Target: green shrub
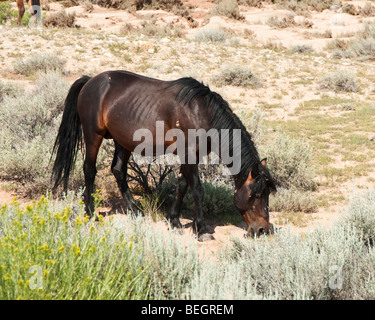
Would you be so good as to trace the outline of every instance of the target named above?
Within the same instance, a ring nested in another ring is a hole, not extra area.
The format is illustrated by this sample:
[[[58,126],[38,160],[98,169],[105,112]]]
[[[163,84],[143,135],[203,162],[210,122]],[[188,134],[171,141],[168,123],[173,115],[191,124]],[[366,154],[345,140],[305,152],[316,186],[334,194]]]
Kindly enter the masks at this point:
[[[34,201],[23,208],[15,200],[9,205],[3,205],[0,212],[0,299],[4,300],[29,299],[66,299],[70,300],[95,299],[147,299],[149,291],[149,278],[139,262],[140,249],[134,245],[131,235],[124,235],[120,229],[113,228],[107,229],[103,222],[96,223],[83,217],[82,206],[79,215],[74,215],[69,205],[60,211],[54,211],[48,199],[42,197],[38,202]]]
[[[226,85],[241,86],[245,87],[258,88],[262,86],[261,80],[255,75],[253,73],[249,68],[237,66],[229,67],[224,69],[213,78],[213,82],[218,85],[222,86]]]
[[[336,92],[357,92],[358,88],[356,82],[355,76],[352,72],[344,70],[339,70],[325,75],[319,80],[320,84],[320,89],[332,90]]]
[[[238,223],[238,222],[242,221],[242,217],[238,212],[234,205],[233,198],[233,190],[224,185],[216,186],[209,182],[202,182],[203,192],[204,190],[204,195],[202,203],[202,207],[205,218],[212,219],[217,219],[224,222]],[[186,207],[189,212],[194,212],[195,208],[194,200],[189,189],[189,190],[185,197],[184,202]]]
[[[0,2],[0,24],[4,24],[6,22],[11,19],[14,19],[18,17],[17,11],[13,10],[11,5],[10,2],[6,1],[7,2]]]
[[[46,73],[50,71],[56,71],[63,72],[66,61],[65,59],[61,58],[55,54],[43,53],[37,53],[39,54],[32,55],[28,57],[22,58],[17,59],[13,64],[14,72],[27,76],[32,75],[39,71],[45,72]]]

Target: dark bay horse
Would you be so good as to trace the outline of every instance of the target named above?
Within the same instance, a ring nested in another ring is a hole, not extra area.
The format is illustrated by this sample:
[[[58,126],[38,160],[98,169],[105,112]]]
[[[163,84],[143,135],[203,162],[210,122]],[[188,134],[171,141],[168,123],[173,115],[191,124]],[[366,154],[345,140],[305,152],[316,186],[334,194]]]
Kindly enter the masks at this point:
[[[121,192],[125,207],[136,212],[136,208],[126,180],[128,159],[140,142],[133,138],[136,131],[140,129],[146,129],[153,134],[153,151],[159,147],[155,141],[156,122],[163,123],[165,131],[172,129],[179,129],[188,136],[189,129],[217,129],[220,134],[221,129],[240,130],[240,170],[233,175],[235,185],[234,204],[243,217],[248,227],[248,233],[252,235],[269,234],[273,229],[269,221],[268,202],[270,192],[276,191],[274,182],[266,166],[266,160],[261,160],[248,132],[223,98],[203,84],[192,78],[183,78],[173,81],[164,81],[146,77],[125,71],[106,71],[92,78],[84,76],[74,82],[66,98],[62,121],[60,125],[53,152],[56,156],[52,175],[55,190],[62,182],[66,190],[68,184],[69,174],[74,164],[77,152],[82,145],[82,139],[85,144],[85,159],[84,163],[85,189],[84,197],[87,214],[91,216],[94,208],[92,196],[96,171],[96,162],[98,151],[103,139],[114,139],[115,151],[111,168]],[[195,215],[192,227],[199,237],[207,232],[202,210],[203,191],[198,171],[198,165],[186,161],[181,164],[175,199],[168,216],[173,227],[181,227],[179,218],[181,203],[189,186],[195,202]],[[164,151],[174,142],[164,140],[162,147]],[[233,139],[229,138],[229,146],[233,147]],[[198,146],[193,152],[199,153]],[[192,151],[186,149],[186,154]]]

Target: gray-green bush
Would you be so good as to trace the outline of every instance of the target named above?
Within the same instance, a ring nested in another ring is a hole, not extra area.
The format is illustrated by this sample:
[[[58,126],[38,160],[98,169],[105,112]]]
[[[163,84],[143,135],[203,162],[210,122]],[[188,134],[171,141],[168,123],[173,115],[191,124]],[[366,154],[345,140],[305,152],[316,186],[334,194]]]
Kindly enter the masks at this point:
[[[196,41],[201,42],[223,42],[231,37],[231,35],[224,31],[220,29],[215,29],[211,28],[211,29],[206,28],[204,29],[200,29],[200,30],[196,32],[194,36]]]
[[[213,77],[213,82],[218,85],[222,86],[226,85],[241,86],[245,87],[258,88],[262,86],[262,82],[260,78],[253,73],[249,68],[238,66],[228,67],[221,70],[218,74]]]
[[[271,196],[269,205],[270,207],[270,211],[275,211],[282,212],[280,211],[292,212],[299,212],[310,213],[316,211],[317,207],[316,200],[312,193],[308,191],[301,191],[294,188],[288,189],[282,188],[277,189],[277,193]]]
[[[3,82],[5,81],[0,80],[0,104],[1,102],[5,96],[14,97],[15,97],[19,94],[21,94],[22,90],[15,85],[11,83]]]
[[[358,31],[355,35],[353,39],[348,42],[342,40],[336,39],[329,44],[328,49],[334,50],[333,54],[335,58],[356,58],[359,60],[366,60],[373,59],[375,55],[375,23],[366,22],[362,30]]]
[[[296,45],[292,46],[290,50],[293,52],[300,53],[312,53],[314,50],[311,45],[301,44],[303,45]]]
[[[339,70],[334,72],[328,73],[322,76],[319,81],[320,85],[320,89],[328,90],[332,90],[336,92],[357,92],[358,88],[355,76],[352,72],[344,70]]]
[[[261,148],[261,154],[265,157],[267,157],[269,167],[278,186],[288,189],[295,188],[299,190],[310,191],[315,190],[316,186],[314,179],[314,168],[312,163],[313,155],[313,150],[308,143],[302,140],[294,138],[278,130],[273,137]]]
[[[58,73],[52,71],[47,74],[41,73],[33,89],[17,96],[11,95],[4,95],[1,105],[0,121],[2,125],[2,129],[0,132],[0,173],[3,178],[10,178],[18,181],[22,183],[30,194],[37,194],[46,190],[49,186],[49,178],[50,170],[47,169],[58,127],[60,123],[63,108],[63,104],[69,88],[69,83]],[[72,186],[81,179],[80,169],[72,178]]]
[[[39,53],[24,58],[20,58],[15,61],[13,65],[14,72],[27,76],[33,75],[38,72],[42,72],[46,73],[50,71],[56,71],[63,72],[66,60],[60,57],[55,54],[47,53]]]
[[[27,298],[32,299],[214,299],[314,299],[319,300],[342,299],[375,299],[375,248],[369,240],[373,238],[375,213],[375,189],[360,194],[354,193],[342,217],[329,229],[317,226],[315,230],[302,234],[292,233],[288,227],[276,231],[275,235],[251,239],[232,239],[233,246],[222,249],[215,260],[199,257],[197,240],[188,236],[181,237],[160,223],[153,225],[148,217],[117,217],[104,221],[94,222],[84,218],[82,204],[76,204],[71,192],[65,199],[57,200],[43,198],[23,208],[15,201],[8,205],[2,205],[0,212],[0,298],[5,299]],[[43,290],[30,290],[28,283],[30,277],[29,268],[34,265],[39,266],[43,271]]]
[[[373,246],[375,243],[375,189],[360,193],[357,191],[351,195],[348,207],[345,210],[342,218],[340,223],[348,224],[354,227],[360,239],[362,239],[365,244]]]
[[[267,129],[263,123],[264,117],[262,110],[258,108],[252,114],[246,110],[241,110],[237,113],[247,129],[251,133],[252,138],[256,145],[261,157],[267,157],[267,164],[278,187],[278,192],[270,197],[270,209],[276,211],[295,211],[310,212],[315,211],[316,205],[314,197],[310,192],[316,189],[316,183],[314,182],[315,170],[312,164],[313,154],[313,150],[306,141],[292,137],[278,130],[273,134],[267,133]]]

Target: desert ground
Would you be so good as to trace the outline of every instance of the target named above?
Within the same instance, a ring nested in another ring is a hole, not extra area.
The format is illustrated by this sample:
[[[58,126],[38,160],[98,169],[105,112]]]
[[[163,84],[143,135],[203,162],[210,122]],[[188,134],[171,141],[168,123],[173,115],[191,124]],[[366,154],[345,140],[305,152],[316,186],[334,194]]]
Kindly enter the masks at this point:
[[[16,60],[42,53],[53,53],[66,60],[64,77],[71,83],[83,74],[94,75],[109,69],[122,69],[157,78],[169,80],[187,76],[191,76],[209,85],[212,90],[219,93],[228,101],[235,112],[252,112],[258,108],[263,112],[267,139],[271,139],[274,132],[280,130],[293,137],[307,141],[313,150],[312,161],[315,171],[316,190],[312,191],[316,204],[315,212],[271,212],[270,220],[277,227],[283,227],[286,220],[290,221],[290,228],[296,232],[304,232],[318,225],[329,227],[341,213],[353,191],[374,188],[375,149],[374,58],[335,57],[332,42],[341,40],[347,43],[356,38],[366,24],[375,21],[375,16],[355,15],[343,12],[342,6],[333,6],[320,12],[311,10],[305,16],[266,2],[260,7],[239,5],[241,20],[209,13],[217,4],[213,1],[191,1],[184,1],[194,22],[172,12],[164,10],[125,10],[83,5],[65,7],[59,2],[42,3],[46,16],[65,10],[69,14],[76,13],[75,28],[55,28],[51,27],[35,28],[5,24],[0,26],[0,80],[31,89],[36,77],[17,74],[12,67]],[[219,84],[213,80],[223,69],[231,66],[239,66],[248,68],[261,79],[262,86],[255,88],[242,86]],[[243,223],[236,225],[222,225],[210,220],[209,225],[213,230],[215,239],[199,244],[206,252],[214,252],[234,236],[242,237],[246,231]],[[325,89],[320,86],[323,75],[337,71],[350,72],[356,85],[356,90]],[[9,202],[15,194],[26,203],[29,199],[22,194],[22,186],[8,188],[13,182],[2,180],[0,192],[0,203]],[[222,41],[200,40],[199,36],[204,31],[224,31],[228,37]],[[156,30],[153,35],[126,31],[134,28],[140,30],[151,24],[158,27],[169,26],[173,31],[169,33]],[[367,1],[343,1],[342,4],[350,4],[357,8],[365,7]],[[284,19],[289,20],[289,25],[276,24]],[[189,225],[190,219],[183,219],[183,225]]]

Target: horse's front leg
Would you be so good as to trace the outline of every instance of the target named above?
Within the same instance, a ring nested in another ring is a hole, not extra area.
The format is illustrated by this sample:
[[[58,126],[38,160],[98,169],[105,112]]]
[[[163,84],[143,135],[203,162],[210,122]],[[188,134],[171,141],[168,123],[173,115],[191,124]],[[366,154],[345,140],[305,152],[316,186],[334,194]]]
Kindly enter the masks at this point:
[[[195,216],[193,222],[193,230],[198,236],[198,240],[202,241],[214,239],[212,235],[208,233],[208,229],[205,223],[203,214],[202,203],[204,192],[199,176],[198,166],[196,164],[188,165],[182,165],[181,167],[183,171],[186,178],[187,182],[191,189],[192,194],[195,204]]]
[[[182,171],[180,168],[180,172],[178,176],[178,181],[176,189],[176,195],[170,211],[167,216],[167,218],[170,222],[173,228],[181,228],[182,226],[179,218],[180,214],[180,211],[184,196],[185,196],[188,186],[185,176],[184,176]]]

